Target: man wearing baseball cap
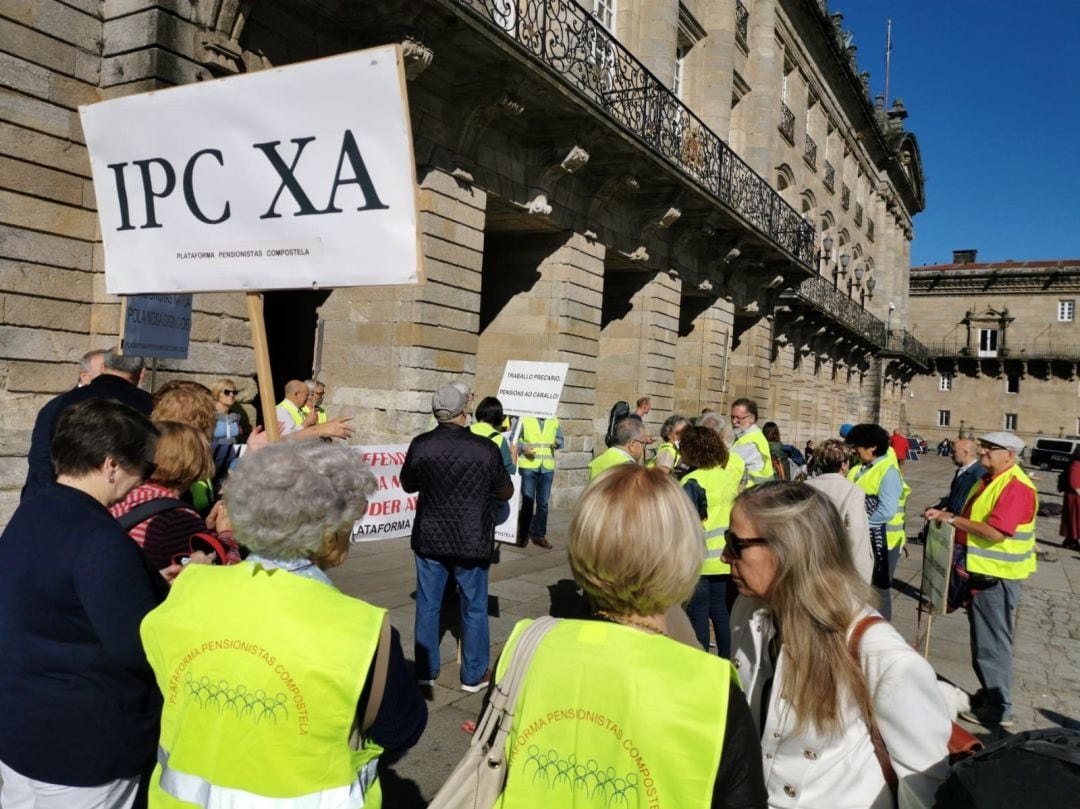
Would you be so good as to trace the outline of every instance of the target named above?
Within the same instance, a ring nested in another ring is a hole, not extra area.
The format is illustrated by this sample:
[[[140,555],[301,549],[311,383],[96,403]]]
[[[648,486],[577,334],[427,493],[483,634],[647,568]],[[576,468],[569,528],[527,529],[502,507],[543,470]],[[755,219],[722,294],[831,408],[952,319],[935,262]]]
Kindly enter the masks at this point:
[[[1013,656],[1013,613],[1020,597],[1020,583],[1036,570],[1035,532],[1038,503],[1036,487],[1016,461],[1024,446],[1023,440],[1008,431],[995,431],[979,437],[978,459],[987,472],[972,489],[959,516],[941,509],[931,508],[924,513],[928,519],[944,520],[955,527],[956,544],[966,545],[966,567],[969,575],[982,577],[981,588],[974,591],[968,608],[974,669],[982,687],[972,698],[970,710],[960,714],[964,719],[984,725],[1010,727],[1013,723],[1010,693]]]
[[[432,396],[432,411],[438,426],[412,440],[399,477],[404,492],[420,492],[411,537],[417,573],[415,629],[415,655],[416,673],[421,685],[432,686],[440,673],[439,618],[445,585],[452,574],[460,590],[462,639],[461,688],[469,693],[484,689],[489,679],[488,572],[494,549],[495,523],[491,500],[509,500],[514,488],[495,443],[465,428],[469,395],[455,385],[444,385]]]

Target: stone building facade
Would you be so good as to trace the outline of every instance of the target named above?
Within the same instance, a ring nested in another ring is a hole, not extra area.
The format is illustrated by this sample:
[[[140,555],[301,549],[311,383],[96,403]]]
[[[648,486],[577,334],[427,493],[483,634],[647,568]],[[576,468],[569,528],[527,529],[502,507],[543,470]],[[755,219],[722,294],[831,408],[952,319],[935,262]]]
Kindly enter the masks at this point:
[[[913,218],[924,206],[920,153],[899,101],[889,111],[871,99],[841,19],[819,0],[229,0],[0,0],[0,260],[3,308],[0,345],[0,515],[9,513],[24,473],[28,432],[39,405],[74,382],[74,362],[84,351],[116,341],[121,303],[103,290],[103,256],[77,106],[105,98],[216,78],[390,42],[401,42],[407,66],[427,282],[417,287],[268,293],[265,311],[277,386],[318,366],[332,412],[353,415],[362,442],[405,441],[426,423],[430,391],[452,378],[469,379],[480,396],[495,389],[506,359],[567,361],[571,368],[559,414],[568,440],[553,501],[568,504],[579,492],[612,401],[651,395],[656,426],[669,412],[696,413],[748,394],[795,442],[831,434],[839,422],[901,418],[908,381],[926,362],[921,346],[907,333],[909,249]],[[159,362],[152,385],[170,377],[237,377],[249,398],[256,391],[243,298],[239,294],[196,294],[189,360]]]
[[[1076,308],[1080,298],[1080,260],[977,262],[975,251],[955,251],[953,263],[912,268],[911,279],[911,321],[931,353],[932,373],[912,380],[907,411],[910,429],[937,443],[942,437],[970,436],[994,430],[1014,430],[1030,444],[1038,436],[1080,435],[1080,377],[1076,371],[1080,356],[1080,331]]]

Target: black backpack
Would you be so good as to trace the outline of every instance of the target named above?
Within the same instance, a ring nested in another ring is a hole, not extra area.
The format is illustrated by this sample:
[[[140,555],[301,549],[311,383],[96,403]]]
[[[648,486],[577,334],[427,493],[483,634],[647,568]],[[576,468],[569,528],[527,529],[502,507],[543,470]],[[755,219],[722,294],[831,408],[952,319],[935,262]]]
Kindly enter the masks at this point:
[[[611,409],[609,416],[607,429],[604,440],[606,446],[611,447],[613,442],[615,424],[628,417],[631,412],[628,402],[624,401],[617,401]]]
[[[1052,728],[1022,732],[991,745],[955,765],[935,796],[935,809],[1013,809],[1017,807],[1062,807],[1073,805],[1080,794],[1080,730]]]

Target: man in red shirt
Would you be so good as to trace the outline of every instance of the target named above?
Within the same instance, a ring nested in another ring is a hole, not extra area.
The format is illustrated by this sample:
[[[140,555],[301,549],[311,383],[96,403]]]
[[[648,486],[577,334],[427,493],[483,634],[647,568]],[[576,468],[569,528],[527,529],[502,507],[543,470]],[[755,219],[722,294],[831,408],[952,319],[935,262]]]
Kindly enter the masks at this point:
[[[988,472],[968,498],[959,516],[937,508],[926,509],[926,519],[943,520],[954,526],[956,544],[967,545],[966,562],[968,572],[981,576],[988,585],[974,593],[968,608],[974,669],[982,687],[973,697],[971,710],[960,715],[967,720],[986,725],[1012,726],[1013,722],[1010,695],[1013,653],[1013,613],[1020,597],[1020,583],[1035,570],[1035,522],[1038,505],[1036,487],[1018,465],[1017,457],[1024,446],[1022,439],[1010,432],[998,431],[979,438],[978,460]]]
[[[897,462],[902,471],[909,449],[909,441],[902,433],[900,429],[896,427],[890,437],[890,444],[896,456]]]

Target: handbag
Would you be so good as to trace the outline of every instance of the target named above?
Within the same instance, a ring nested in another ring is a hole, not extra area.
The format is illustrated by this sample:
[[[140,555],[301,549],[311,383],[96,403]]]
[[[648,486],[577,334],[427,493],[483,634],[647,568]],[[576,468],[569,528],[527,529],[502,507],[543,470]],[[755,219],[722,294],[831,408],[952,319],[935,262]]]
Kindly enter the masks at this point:
[[[514,708],[531,659],[543,636],[557,624],[559,620],[545,616],[537,619],[521,634],[504,675],[492,688],[489,700],[470,742],[469,749],[430,803],[427,809],[491,809],[503,791],[507,776],[506,741],[511,729]]]
[[[876,722],[872,720],[867,724],[871,740],[878,763],[891,795],[893,808],[898,806],[898,777],[892,765],[887,748]],[[955,722],[951,722],[951,733],[948,745],[950,766],[973,755],[984,747],[978,739]],[[881,615],[871,615],[863,618],[858,622],[852,632],[849,642],[849,651],[861,670],[860,649],[862,637],[871,626],[880,623],[888,623]]]

